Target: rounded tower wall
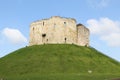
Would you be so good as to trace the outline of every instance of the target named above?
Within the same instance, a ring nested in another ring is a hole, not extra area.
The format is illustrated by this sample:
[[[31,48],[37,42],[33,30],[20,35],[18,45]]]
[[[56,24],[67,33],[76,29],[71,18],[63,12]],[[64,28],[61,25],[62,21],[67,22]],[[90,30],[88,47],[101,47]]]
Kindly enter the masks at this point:
[[[51,17],[50,19],[46,19],[35,22],[32,23],[30,27],[30,45],[34,45],[50,43],[54,44],[55,43],[67,43],[69,44],[78,42],[77,41],[77,34],[76,36],[77,32],[76,25],[76,21],[72,19],[67,18],[55,17]]]

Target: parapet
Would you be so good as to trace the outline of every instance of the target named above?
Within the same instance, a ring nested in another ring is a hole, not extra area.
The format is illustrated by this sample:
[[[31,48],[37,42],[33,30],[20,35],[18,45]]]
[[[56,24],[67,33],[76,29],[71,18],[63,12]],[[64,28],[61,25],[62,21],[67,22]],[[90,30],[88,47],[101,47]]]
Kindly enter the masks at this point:
[[[76,23],[76,20],[73,18],[69,18],[57,16],[52,16],[52,17],[40,20],[35,21],[30,24],[33,25],[34,25],[38,23],[39,24],[41,22],[53,19],[59,19],[66,20],[67,21]]]
[[[89,29],[82,24],[80,23],[76,25],[78,26],[76,27],[82,27],[85,28],[89,33]]]

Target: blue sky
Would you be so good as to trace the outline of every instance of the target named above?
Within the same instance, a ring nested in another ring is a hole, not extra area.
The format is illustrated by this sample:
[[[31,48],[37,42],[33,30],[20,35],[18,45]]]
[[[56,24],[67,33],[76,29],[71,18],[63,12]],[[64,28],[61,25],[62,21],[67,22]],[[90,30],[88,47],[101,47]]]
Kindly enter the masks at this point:
[[[55,16],[68,17],[75,18],[77,21],[77,23],[81,23],[83,24],[90,29],[91,33],[90,40],[90,45],[98,50],[111,57],[119,61],[120,61],[120,18],[119,13],[120,15],[120,8],[119,10],[120,4],[120,0],[0,0],[0,57],[4,56],[11,52],[27,45],[28,45],[29,39],[29,27],[30,23],[34,21],[39,20],[46,18],[50,18],[51,16]]]

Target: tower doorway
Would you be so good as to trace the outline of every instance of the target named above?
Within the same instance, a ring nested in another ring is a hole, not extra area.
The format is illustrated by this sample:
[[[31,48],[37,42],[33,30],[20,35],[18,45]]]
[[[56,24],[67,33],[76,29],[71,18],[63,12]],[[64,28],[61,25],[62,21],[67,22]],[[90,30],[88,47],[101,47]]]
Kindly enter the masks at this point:
[[[65,37],[64,39],[66,44],[67,38]]]

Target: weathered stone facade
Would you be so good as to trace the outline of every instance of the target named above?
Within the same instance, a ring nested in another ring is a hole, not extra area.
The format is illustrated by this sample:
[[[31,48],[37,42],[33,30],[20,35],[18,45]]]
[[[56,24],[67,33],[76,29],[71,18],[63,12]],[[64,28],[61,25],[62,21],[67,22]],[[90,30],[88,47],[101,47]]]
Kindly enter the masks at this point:
[[[71,18],[65,18],[57,16],[55,16],[48,19],[45,19],[31,23],[30,28],[30,40],[29,44],[30,46],[33,45],[48,44],[65,44],[63,43],[72,44],[76,44],[82,46],[89,46],[89,29],[88,29],[84,26],[81,24],[76,25],[76,20]]]

